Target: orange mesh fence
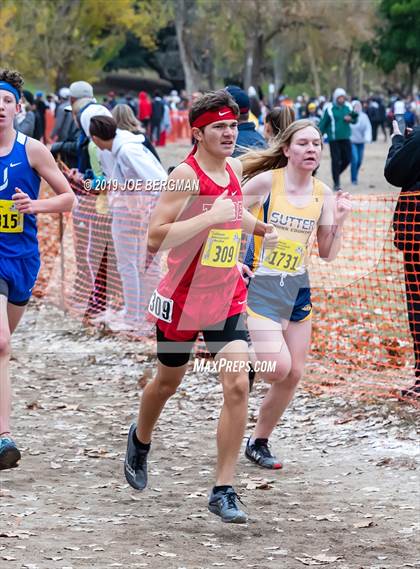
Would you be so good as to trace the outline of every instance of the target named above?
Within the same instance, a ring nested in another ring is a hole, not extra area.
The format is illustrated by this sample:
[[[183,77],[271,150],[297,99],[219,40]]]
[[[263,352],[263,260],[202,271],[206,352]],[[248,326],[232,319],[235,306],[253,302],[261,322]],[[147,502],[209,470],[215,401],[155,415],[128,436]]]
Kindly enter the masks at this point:
[[[312,354],[308,367],[308,375],[324,376],[313,389],[318,392],[334,387],[357,394],[372,395],[395,395],[394,388],[401,387],[405,380],[412,381],[414,365],[420,371],[420,268],[418,263],[420,234],[420,225],[416,236],[409,218],[402,219],[399,227],[405,237],[397,243],[393,225],[393,219],[397,198],[391,195],[379,196],[354,196],[354,209],[351,220],[344,231],[343,247],[334,263],[326,263],[314,254],[311,259],[311,280],[314,308]],[[417,256],[417,264],[406,262],[412,255]],[[406,195],[406,199],[415,198],[416,194]]]
[[[167,137],[166,142],[174,142],[191,141],[191,129],[189,123],[187,110],[170,110],[171,130]]]
[[[405,234],[403,246],[397,249],[394,242],[393,216],[398,197],[390,195],[353,196],[354,210],[344,232],[342,248],[336,260],[329,264],[319,258],[315,247],[311,257],[310,270],[313,310],[313,331],[311,352],[305,374],[306,387],[315,392],[347,392],[352,395],[393,395],[396,389],[413,379],[416,353],[420,372],[420,267],[419,248],[420,234],[415,234],[412,223],[406,232],[403,220],[398,235]],[[76,211],[65,219],[61,229],[58,216],[39,216],[40,245],[44,263],[35,293],[59,305],[64,305],[71,314],[100,325],[131,334],[125,325],[127,319],[138,319],[142,336],[151,330],[143,321],[148,300],[164,270],[164,260],[158,255],[153,256],[146,252],[148,215],[120,212],[116,223],[115,212],[103,213],[99,202],[103,196],[81,195]],[[136,303],[140,311],[135,312]]]
[[[45,141],[47,142],[51,142],[51,134],[53,130],[55,122],[55,118],[54,114],[50,109],[46,109],[45,114]]]

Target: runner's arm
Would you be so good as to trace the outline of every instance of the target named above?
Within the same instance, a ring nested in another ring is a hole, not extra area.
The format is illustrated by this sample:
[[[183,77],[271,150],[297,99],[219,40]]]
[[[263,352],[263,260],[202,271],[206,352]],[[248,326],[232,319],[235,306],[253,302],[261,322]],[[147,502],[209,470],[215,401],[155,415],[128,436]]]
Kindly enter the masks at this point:
[[[247,210],[243,210],[242,225],[243,230],[247,233],[256,235],[261,236],[265,235],[268,224],[265,223],[259,220]]]
[[[211,209],[187,220],[176,221],[191,198],[198,194],[194,189],[194,182],[197,183],[197,179],[192,169],[187,164],[180,164],[170,175],[167,182],[179,180],[185,181],[185,191],[166,191],[162,193],[151,217],[148,236],[148,249],[153,252],[161,251],[181,245],[209,227],[229,220],[233,220],[235,216],[235,209],[232,200],[223,198],[225,193],[217,198]]]
[[[52,189],[56,195],[50,198],[30,200],[32,211],[26,213],[57,213],[71,211],[75,203],[75,196],[69,184],[57,165],[50,151],[41,143],[33,139],[28,139],[27,144],[27,151],[30,164],[36,171],[48,184]]]
[[[258,203],[262,205],[271,191],[272,185],[272,171],[267,171],[256,175],[245,183],[242,188],[244,207],[247,209]]]
[[[319,256],[327,262],[333,261],[337,256],[342,244],[342,232],[345,221],[351,211],[351,194],[339,191],[334,195],[330,188],[325,186],[323,210],[318,225],[317,236]]]
[[[272,184],[272,172],[268,171],[257,175],[246,182],[242,189],[244,208],[249,208],[256,204],[262,205],[266,199],[271,190]],[[267,224],[259,220],[247,210],[244,210],[243,215],[243,221],[242,226],[245,232],[252,234],[263,236],[265,235]]]

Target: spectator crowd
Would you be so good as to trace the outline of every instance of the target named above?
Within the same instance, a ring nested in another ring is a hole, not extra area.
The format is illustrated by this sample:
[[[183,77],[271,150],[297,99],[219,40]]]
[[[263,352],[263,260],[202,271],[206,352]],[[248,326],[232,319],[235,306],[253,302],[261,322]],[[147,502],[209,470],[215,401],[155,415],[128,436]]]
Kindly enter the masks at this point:
[[[24,98],[15,126],[21,132],[51,145],[51,150],[77,194],[78,204],[73,213],[73,225],[76,268],[72,307],[94,323],[104,322],[115,331],[133,331],[143,335],[147,333],[146,302],[160,278],[161,256],[149,254],[146,247],[148,225],[159,192],[127,192],[127,182],[134,181],[166,182],[167,174],[161,164],[156,147],[164,146],[171,131],[174,114],[188,110],[192,102],[203,94],[195,91],[189,99],[183,92],[172,91],[166,96],[156,90],[151,96],[143,90],[136,94],[110,92],[98,102],[91,85],[84,81],[77,81],[53,94],[23,92]],[[336,191],[341,190],[341,175],[350,166],[350,183],[358,185],[366,144],[373,143],[397,133],[408,133],[420,123],[420,100],[410,97],[390,96],[386,101],[381,95],[374,95],[362,100],[349,96],[343,88],[336,88],[330,98],[299,96],[294,100],[283,94],[268,99],[252,87],[247,92],[234,84],[225,88],[239,105],[238,135],[233,156],[238,156],[250,149],[261,149],[271,147],[288,125],[296,119],[309,119],[321,132],[330,149],[333,186]],[[404,253],[407,288],[407,303],[416,356],[416,376],[419,377],[418,272],[418,250],[408,249],[407,240],[401,239],[401,209],[409,198],[403,197],[396,216],[396,244]],[[415,165],[409,182],[399,174],[405,169],[400,161],[412,152],[413,143],[398,154],[395,147],[403,145],[403,137],[396,138],[387,167],[387,180],[403,186],[405,197],[419,178]],[[110,303],[110,283],[114,278],[118,283],[120,302]],[[417,232],[413,229],[411,235],[412,242],[417,243]],[[413,208],[413,197],[408,208]]]

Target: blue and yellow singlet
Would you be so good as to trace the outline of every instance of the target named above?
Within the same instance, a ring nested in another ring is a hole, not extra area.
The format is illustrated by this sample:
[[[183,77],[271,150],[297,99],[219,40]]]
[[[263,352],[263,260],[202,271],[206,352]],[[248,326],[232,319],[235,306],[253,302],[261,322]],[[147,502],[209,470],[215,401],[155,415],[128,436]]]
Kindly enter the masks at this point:
[[[313,192],[308,204],[304,206],[297,206],[289,202],[286,194],[284,176],[285,168],[273,170],[272,190],[263,205],[258,205],[251,209],[251,213],[260,220],[273,225],[279,234],[279,241],[276,248],[264,250],[263,245],[263,238],[259,236],[251,236],[247,248],[245,263],[258,275],[282,276],[289,275],[293,276],[305,273],[308,262],[310,244],[322,212],[324,200],[324,184],[313,176]]]

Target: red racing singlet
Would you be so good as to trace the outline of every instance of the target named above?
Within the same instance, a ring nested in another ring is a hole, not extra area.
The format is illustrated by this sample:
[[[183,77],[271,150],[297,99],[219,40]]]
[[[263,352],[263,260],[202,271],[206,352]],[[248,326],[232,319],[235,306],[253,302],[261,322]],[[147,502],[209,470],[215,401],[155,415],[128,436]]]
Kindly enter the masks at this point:
[[[241,240],[242,206],[242,194],[240,184],[230,165],[226,163],[226,169],[229,175],[229,183],[225,188],[217,184],[200,168],[195,158],[191,155],[184,161],[195,171],[199,184],[199,194],[192,199],[177,221],[189,219],[209,210],[217,197],[227,189],[229,198],[235,203],[236,213],[235,220],[207,228],[183,244],[172,249],[169,253],[167,261],[168,271],[152,297],[148,310],[157,318],[158,326],[167,338],[180,341],[190,339],[193,333],[225,320],[229,317],[244,311],[246,307],[246,288],[237,266]]]

